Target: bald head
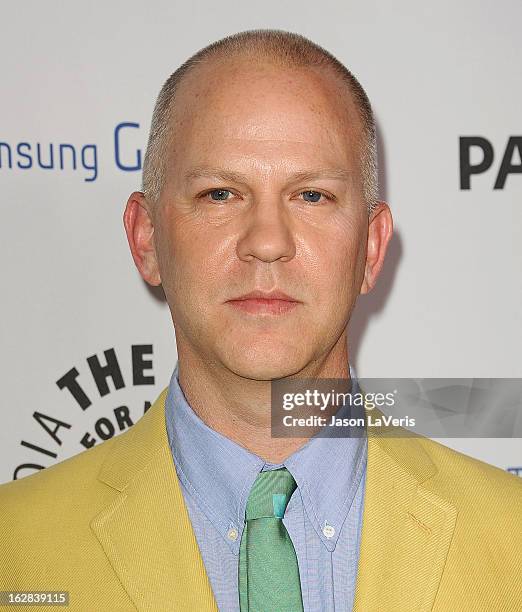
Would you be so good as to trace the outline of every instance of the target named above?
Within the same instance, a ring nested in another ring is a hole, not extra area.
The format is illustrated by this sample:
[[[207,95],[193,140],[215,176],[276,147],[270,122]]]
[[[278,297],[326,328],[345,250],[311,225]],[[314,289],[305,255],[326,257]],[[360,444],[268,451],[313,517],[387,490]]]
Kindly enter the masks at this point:
[[[275,68],[312,71],[319,75],[328,74],[340,90],[339,94],[340,104],[345,104],[348,117],[354,114],[358,129],[352,130],[355,135],[354,142],[347,143],[347,147],[356,145],[365,202],[370,213],[377,203],[377,184],[375,127],[372,110],[368,99],[362,87],[348,69],[326,50],[298,34],[276,30],[252,30],[226,37],[200,50],[176,70],[167,80],[161,90],[155,106],[144,164],[142,189],[151,202],[157,202],[165,183],[169,150],[173,144],[176,121],[175,117],[186,116],[190,109],[189,101],[181,94],[187,82],[209,77],[210,73],[224,68],[233,74],[235,67],[255,64],[256,69],[265,66]]]

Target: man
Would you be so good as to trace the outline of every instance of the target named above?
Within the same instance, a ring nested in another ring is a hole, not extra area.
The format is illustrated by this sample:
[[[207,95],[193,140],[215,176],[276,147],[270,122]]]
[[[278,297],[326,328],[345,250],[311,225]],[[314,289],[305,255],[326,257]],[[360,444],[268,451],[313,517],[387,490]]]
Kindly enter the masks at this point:
[[[420,437],[272,438],[270,422],[271,381],[310,378],[349,378],[358,386],[349,358],[346,330],[357,296],[371,290],[381,269],[393,228],[390,208],[376,199],[375,130],[370,104],[360,84],[333,56],[299,35],[275,31],[250,31],[226,38],[200,51],[167,80],[156,103],[144,167],[142,191],[131,194],[123,217],[132,255],[141,276],[152,285],[163,285],[177,336],[178,363],[169,385],[141,420],[127,432],[46,470],[0,488],[1,548],[0,589],[69,591],[71,609],[85,611],[150,610],[282,612],[343,610],[404,612],[411,611],[521,610],[521,482],[514,476]]]

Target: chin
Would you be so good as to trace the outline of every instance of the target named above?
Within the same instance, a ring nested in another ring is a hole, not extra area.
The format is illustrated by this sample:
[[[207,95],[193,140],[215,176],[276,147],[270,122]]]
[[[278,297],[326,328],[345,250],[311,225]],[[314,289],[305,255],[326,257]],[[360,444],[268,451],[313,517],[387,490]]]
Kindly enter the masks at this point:
[[[229,369],[239,376],[247,379],[261,381],[266,381],[283,378],[294,374],[296,370],[289,368],[287,364],[284,366],[280,366],[272,364],[242,364],[241,366],[235,367],[229,367]]]
[[[300,358],[298,352],[294,349],[290,355],[288,351],[278,352],[275,350],[268,350],[261,352],[249,350],[242,353],[236,349],[222,361],[228,369],[241,377],[253,380],[272,380],[290,376],[304,368],[307,362],[304,356]]]

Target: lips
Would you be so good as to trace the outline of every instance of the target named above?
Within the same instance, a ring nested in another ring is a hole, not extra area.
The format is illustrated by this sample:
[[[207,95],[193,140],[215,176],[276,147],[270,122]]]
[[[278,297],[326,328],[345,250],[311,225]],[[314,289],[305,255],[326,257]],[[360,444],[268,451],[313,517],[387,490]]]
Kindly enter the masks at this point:
[[[264,292],[259,290],[255,290],[251,292],[238,297],[233,299],[232,301],[240,301],[254,299],[276,300],[280,300],[294,302],[299,302],[295,299],[281,291],[277,290],[274,290],[270,292]]]
[[[301,302],[279,290],[275,290],[270,292],[264,292],[256,290],[227,301],[227,304],[243,312],[251,314],[258,314],[279,315],[287,313],[294,309]]]

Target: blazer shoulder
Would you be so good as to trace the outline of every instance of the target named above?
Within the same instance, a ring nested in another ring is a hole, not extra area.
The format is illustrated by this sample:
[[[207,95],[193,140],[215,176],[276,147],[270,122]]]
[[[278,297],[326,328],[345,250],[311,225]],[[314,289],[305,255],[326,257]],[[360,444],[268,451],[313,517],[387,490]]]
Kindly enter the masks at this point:
[[[54,525],[60,519],[73,526],[75,518],[87,514],[91,515],[114,497],[125,485],[129,478],[147,464],[153,454],[168,444],[164,418],[164,404],[167,388],[161,393],[156,401],[142,417],[124,432],[76,455],[19,480],[0,485],[0,524],[29,525],[44,519]]]
[[[75,504],[79,505],[80,499],[90,499],[95,490],[107,487],[101,483],[97,483],[97,475],[103,463],[114,443],[123,433],[102,443],[28,476],[0,485],[0,523],[5,525],[14,522],[20,524],[30,520],[37,520],[41,515],[51,519],[56,508],[64,508]]]
[[[453,449],[429,438],[420,438],[419,442],[437,468],[435,475],[425,484],[429,489],[434,487],[443,491],[446,496],[454,501],[457,506],[468,505],[480,505],[483,511],[491,510],[503,514],[516,514],[520,520],[522,509],[522,479],[517,476],[497,467]]]

